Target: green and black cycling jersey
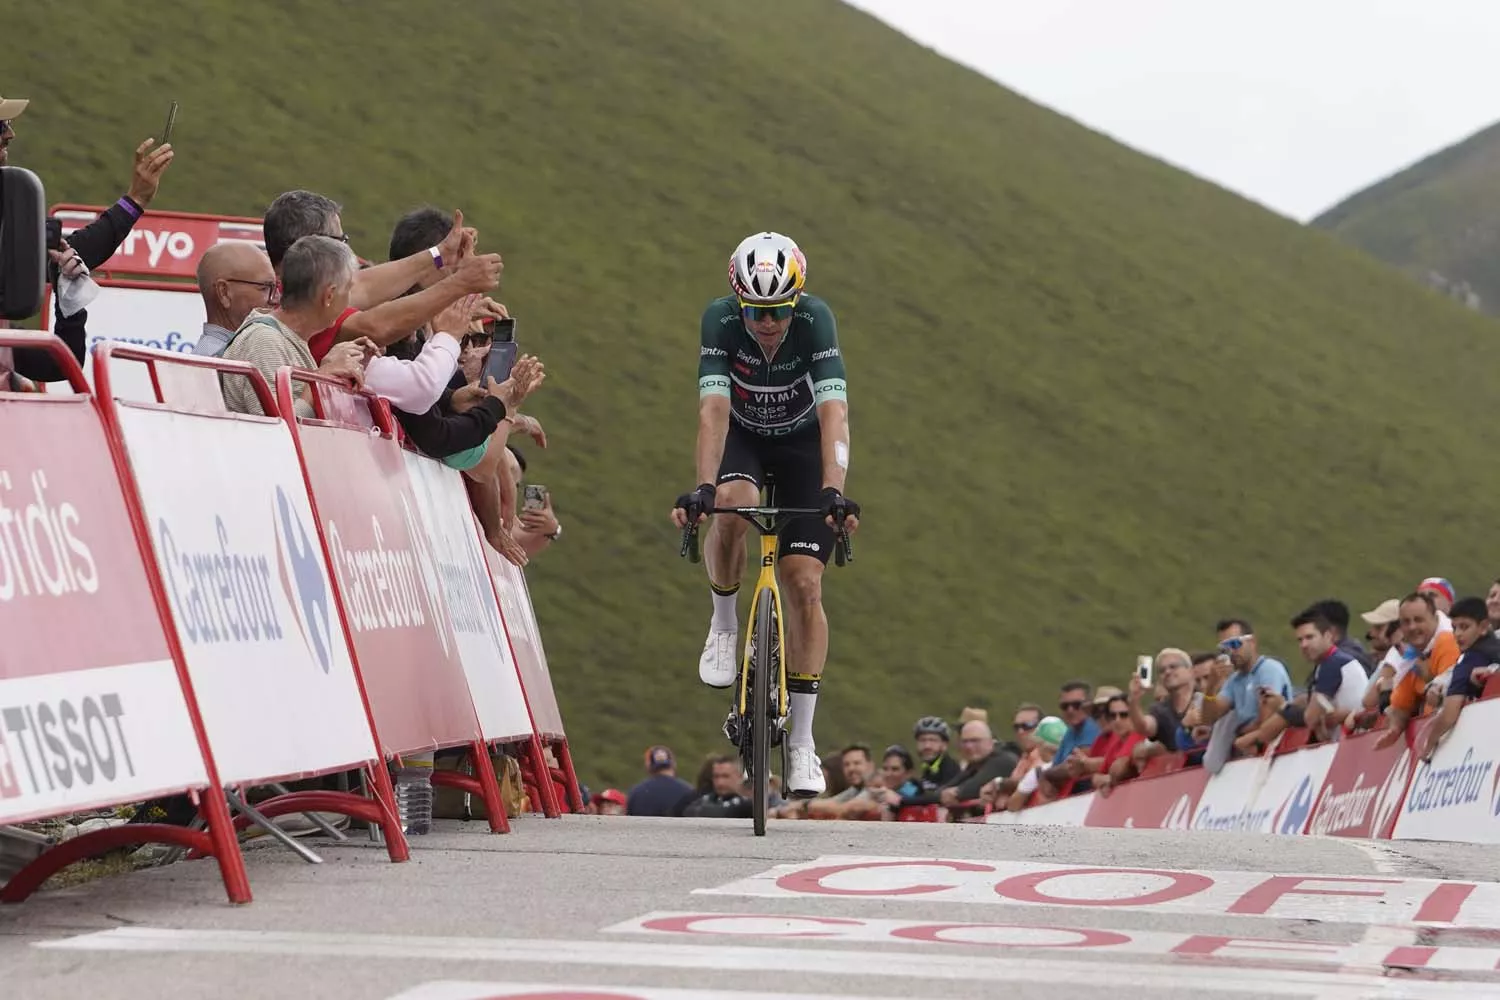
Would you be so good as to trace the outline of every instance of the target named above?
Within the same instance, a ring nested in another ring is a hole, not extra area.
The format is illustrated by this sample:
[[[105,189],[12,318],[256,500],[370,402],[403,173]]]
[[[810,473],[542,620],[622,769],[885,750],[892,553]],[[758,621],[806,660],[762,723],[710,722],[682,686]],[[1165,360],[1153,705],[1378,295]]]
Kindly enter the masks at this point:
[[[721,395],[730,398],[732,417],[741,427],[768,438],[792,434],[817,424],[816,406],[827,401],[846,400],[846,379],[833,313],[821,299],[804,293],[798,303],[786,335],[771,359],[766,358],[756,338],[746,329],[737,297],[727,296],[713,301],[702,317],[699,382],[700,396]]]

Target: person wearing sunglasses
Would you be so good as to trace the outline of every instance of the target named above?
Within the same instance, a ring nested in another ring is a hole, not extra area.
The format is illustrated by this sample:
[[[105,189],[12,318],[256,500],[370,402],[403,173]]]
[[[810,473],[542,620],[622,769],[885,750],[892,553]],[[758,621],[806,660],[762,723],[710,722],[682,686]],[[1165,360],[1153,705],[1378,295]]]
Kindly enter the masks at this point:
[[[1131,705],[1127,695],[1120,693],[1110,697],[1105,707],[1103,731],[1087,751],[1080,768],[1081,776],[1087,776],[1090,787],[1106,793],[1115,784],[1129,778],[1132,750],[1145,739],[1133,726]]]
[[[821,600],[822,577],[835,541],[836,519],[851,535],[857,530],[860,507],[843,495],[850,455],[846,376],[833,313],[824,301],[805,292],[807,261],[799,246],[784,234],[763,231],[742,241],[728,261],[730,294],[711,302],[700,320],[699,423],[695,455],[699,487],[678,497],[670,517],[679,528],[703,521],[709,508],[755,506],[767,473],[775,478],[778,505],[821,509],[825,518],[798,518],[779,533],[779,573],[787,601],[788,683],[791,721],[788,788],[793,796],[820,795],[825,789],[811,729],[828,646],[828,627]],[[737,516],[713,517],[703,546],[714,611],[699,665],[700,681],[713,688],[728,688],[735,681],[738,664],[737,592],[746,566],[745,539],[749,524]]]
[[[1260,654],[1257,640],[1250,623],[1243,619],[1225,619],[1217,625],[1218,649],[1229,657],[1229,664],[1215,664],[1208,693],[1201,710],[1201,722],[1211,725],[1227,715],[1233,715],[1235,736],[1240,736],[1255,729],[1260,724],[1263,696],[1270,696],[1283,704],[1292,700],[1293,694],[1289,673],[1281,660]]]

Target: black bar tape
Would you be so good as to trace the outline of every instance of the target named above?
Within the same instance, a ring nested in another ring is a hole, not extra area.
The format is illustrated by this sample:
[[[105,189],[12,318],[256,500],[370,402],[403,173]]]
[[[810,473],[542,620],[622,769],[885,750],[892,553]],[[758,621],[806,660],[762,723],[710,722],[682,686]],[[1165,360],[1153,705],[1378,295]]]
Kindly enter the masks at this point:
[[[787,689],[789,693],[817,694],[821,685],[821,675],[816,675],[789,673],[787,680]]]

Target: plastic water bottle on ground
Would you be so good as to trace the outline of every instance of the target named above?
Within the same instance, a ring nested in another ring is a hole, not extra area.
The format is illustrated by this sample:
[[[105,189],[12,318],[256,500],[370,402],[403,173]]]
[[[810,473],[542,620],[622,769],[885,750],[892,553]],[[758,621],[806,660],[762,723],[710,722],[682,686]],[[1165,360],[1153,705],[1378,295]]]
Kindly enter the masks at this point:
[[[406,835],[424,835],[431,832],[433,812],[433,787],[431,781],[433,768],[431,755],[427,755],[425,760],[416,756],[404,758],[402,767],[396,770],[395,793],[399,819]]]

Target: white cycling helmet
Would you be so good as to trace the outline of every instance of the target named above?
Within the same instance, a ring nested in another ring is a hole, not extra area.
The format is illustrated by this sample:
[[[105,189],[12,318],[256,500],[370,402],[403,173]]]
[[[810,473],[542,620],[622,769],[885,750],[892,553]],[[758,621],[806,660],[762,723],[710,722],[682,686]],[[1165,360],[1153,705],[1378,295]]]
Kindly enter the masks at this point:
[[[729,280],[731,288],[744,303],[758,305],[778,305],[794,303],[805,285],[807,269],[806,257],[790,238],[774,232],[762,232],[746,238],[736,249],[729,262]]]

